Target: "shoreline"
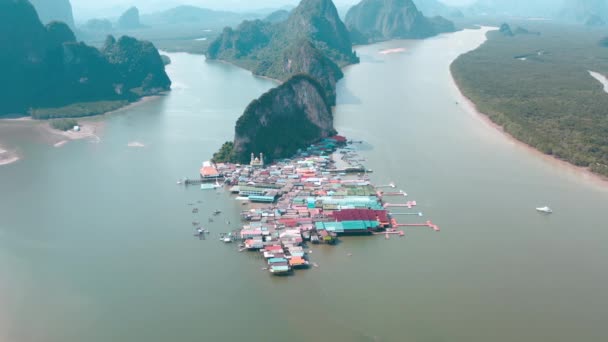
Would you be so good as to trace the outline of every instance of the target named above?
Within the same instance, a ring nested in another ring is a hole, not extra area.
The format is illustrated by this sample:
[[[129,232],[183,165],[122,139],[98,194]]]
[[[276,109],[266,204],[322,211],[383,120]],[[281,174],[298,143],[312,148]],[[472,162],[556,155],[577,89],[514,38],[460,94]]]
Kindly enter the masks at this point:
[[[475,118],[479,120],[501,136],[505,138],[519,148],[532,155],[539,157],[548,163],[565,170],[573,172],[578,178],[583,179],[608,188],[608,177],[595,173],[584,167],[577,166],[567,161],[558,158],[552,155],[546,154],[532,146],[516,138],[504,130],[504,127],[491,120],[489,116],[479,110],[476,104],[468,97],[463,92],[453,74],[450,67],[450,77],[459,97],[464,105],[466,111],[470,113]]]
[[[29,116],[17,118],[12,118],[0,119],[0,130],[5,129],[9,130],[14,129],[20,129],[29,132],[33,132],[33,139],[42,143],[57,148],[63,147],[71,141],[87,139],[91,139],[97,143],[101,142],[101,135],[105,124],[104,117],[118,113],[121,111],[130,109],[161,97],[167,92],[163,92],[155,95],[145,96],[137,101],[128,104],[120,108],[97,115],[75,118],[74,119],[79,121],[82,130],[78,132],[70,131],[62,131],[54,129],[50,126],[50,120],[35,120]],[[7,141],[0,140],[0,166],[12,164],[22,159],[22,156],[15,152],[13,147],[9,147]]]
[[[2,146],[0,144],[0,166],[2,166],[12,164],[20,160],[19,156],[16,152],[12,152],[6,149]]]
[[[254,73],[254,72],[235,63],[221,59],[214,59],[210,60],[206,58],[205,57],[205,62],[217,62],[235,67],[242,70],[249,72],[253,77],[268,80],[279,84],[279,85],[283,83],[283,81],[266,76],[258,75]]]

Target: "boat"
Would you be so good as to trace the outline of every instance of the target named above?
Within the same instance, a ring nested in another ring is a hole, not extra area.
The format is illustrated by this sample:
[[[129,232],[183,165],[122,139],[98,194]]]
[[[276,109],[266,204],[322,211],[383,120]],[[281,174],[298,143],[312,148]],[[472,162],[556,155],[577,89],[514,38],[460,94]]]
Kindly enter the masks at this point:
[[[540,207],[535,209],[539,212],[546,213],[553,213],[552,209],[547,206],[543,207]]]
[[[220,214],[222,212],[219,210],[215,210],[213,213],[213,215],[217,215],[216,216]]]
[[[221,188],[221,186],[217,180],[215,183],[216,184],[204,184],[206,183],[201,184],[201,190],[213,190]]]

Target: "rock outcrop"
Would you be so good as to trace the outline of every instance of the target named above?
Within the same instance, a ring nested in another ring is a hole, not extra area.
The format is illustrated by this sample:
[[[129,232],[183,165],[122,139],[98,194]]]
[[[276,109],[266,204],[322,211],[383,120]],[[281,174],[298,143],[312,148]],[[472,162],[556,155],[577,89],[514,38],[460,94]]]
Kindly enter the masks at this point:
[[[97,101],[134,100],[143,95],[170,89],[170,83],[159,55],[151,43],[143,42],[124,37],[111,45],[107,45],[103,52],[93,47],[77,42],[71,29],[65,23],[53,22],[43,27],[33,6],[27,0],[0,0],[0,44],[4,47],[0,52],[0,65],[3,69],[3,77],[0,83],[0,91],[3,95],[3,99],[0,103],[0,114],[25,114],[31,109],[66,106],[71,104]],[[70,115],[78,116],[78,112]]]
[[[250,104],[236,123],[234,143],[225,145],[232,147],[231,151],[222,153],[230,157],[222,159],[243,163],[248,163],[251,153],[263,153],[268,161],[290,157],[300,149],[329,136],[335,134],[331,109],[325,98],[323,87],[313,78],[307,75],[296,75],[278,87],[271,90]]]
[[[226,60],[246,68],[257,74],[284,81],[296,74],[304,73],[313,76],[323,87],[330,105],[335,104],[335,84],[343,76],[338,67],[358,62],[358,58],[352,49],[352,43],[347,30],[331,0],[303,0],[297,8],[292,11],[287,20],[275,24],[260,20],[244,22],[235,29],[226,28],[220,36],[210,44],[207,53],[207,58]]]
[[[358,40],[357,43],[366,43],[376,41],[395,39],[406,39],[411,38],[415,39],[431,37],[440,33],[456,31],[453,23],[441,17],[429,18],[425,17],[411,0],[362,0],[360,3],[354,6],[348,11],[345,21],[348,28],[353,33],[353,38]]]

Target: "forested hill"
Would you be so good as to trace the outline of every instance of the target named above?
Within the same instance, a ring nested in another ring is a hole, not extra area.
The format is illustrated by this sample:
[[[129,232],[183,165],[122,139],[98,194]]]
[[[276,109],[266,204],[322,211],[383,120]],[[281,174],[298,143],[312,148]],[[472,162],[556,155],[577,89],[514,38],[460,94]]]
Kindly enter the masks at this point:
[[[347,29],[339,17],[332,0],[304,0],[291,12],[286,20],[275,23],[264,21],[245,21],[235,29],[226,28],[220,37],[210,44],[207,54],[207,58],[226,60],[252,71],[256,74],[284,81],[296,74],[307,74],[315,78],[324,87],[329,103],[335,105],[335,83],[343,76],[339,67],[358,62],[358,59],[352,49],[352,45]]]
[[[267,161],[290,157],[300,149],[329,136],[335,134],[331,109],[325,97],[323,88],[315,79],[307,75],[296,75],[285,82],[278,87],[271,90],[256,100],[252,101],[236,124],[234,141],[226,143],[219,152],[214,155],[214,161],[219,162],[227,161],[248,164],[251,153],[264,153]]]
[[[3,48],[0,52],[0,65],[3,75],[0,88],[4,100],[0,102],[0,115],[31,113],[34,117],[43,118],[62,116],[77,116],[97,114],[143,96],[170,89],[171,83],[164,69],[164,65],[156,48],[150,43],[123,36],[117,42],[113,37],[109,38],[103,50],[99,50],[76,41],[74,34],[66,24],[59,22],[52,22],[45,26],[41,23],[33,6],[26,0],[0,0],[0,44]],[[57,109],[79,103],[78,109],[63,110]],[[102,100],[103,105],[95,105]]]
[[[345,21],[348,28],[351,31],[353,39],[358,43],[366,43],[383,40],[413,38],[427,38],[445,32],[451,32],[455,31],[454,24],[448,20],[442,17],[437,17],[429,18],[420,12],[412,0],[362,0],[360,3],[354,6],[348,11]]]
[[[579,166],[588,167],[595,172],[608,177],[608,94],[604,92],[602,84],[590,76],[589,70],[608,75],[608,49],[601,44],[603,36],[601,32],[585,30],[570,26],[557,27],[549,24],[538,24],[530,31],[539,31],[540,35],[523,34],[505,35],[495,31],[489,34],[489,40],[478,49],[458,58],[452,65],[452,72],[463,93],[477,105],[478,109],[514,137],[546,153]]]

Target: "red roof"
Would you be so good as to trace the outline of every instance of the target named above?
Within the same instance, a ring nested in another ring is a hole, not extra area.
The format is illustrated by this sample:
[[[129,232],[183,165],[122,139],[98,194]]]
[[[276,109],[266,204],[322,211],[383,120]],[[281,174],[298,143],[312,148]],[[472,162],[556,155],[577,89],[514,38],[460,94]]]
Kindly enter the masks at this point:
[[[356,209],[343,209],[345,210],[336,211],[332,213],[337,222],[348,221],[360,221],[358,220],[367,221],[371,221],[388,222],[387,210]]]
[[[330,137],[330,139],[335,140],[335,141],[343,143],[347,141],[347,138],[343,137],[345,136],[335,135],[337,136]]]
[[[297,225],[297,221],[296,219],[283,218],[278,220],[278,222],[281,224],[283,224],[288,227],[296,227]]]

